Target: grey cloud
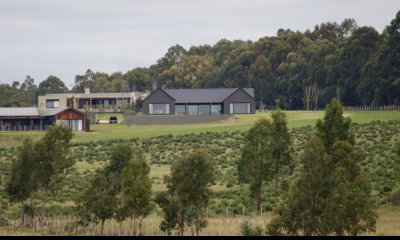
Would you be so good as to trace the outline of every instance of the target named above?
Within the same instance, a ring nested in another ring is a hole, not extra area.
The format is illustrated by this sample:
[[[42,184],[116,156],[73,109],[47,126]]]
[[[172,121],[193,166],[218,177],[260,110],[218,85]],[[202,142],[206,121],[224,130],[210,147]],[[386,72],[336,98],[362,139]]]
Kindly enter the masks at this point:
[[[303,31],[323,22],[340,22],[345,18],[355,18],[360,26],[365,25],[374,27],[381,32],[400,9],[400,2],[392,0],[351,1],[311,0],[193,0],[148,0],[144,1],[120,0],[16,0],[10,1],[0,0],[0,59],[1,82],[23,81],[28,74],[35,78],[37,84],[51,74],[58,76],[69,85],[73,83],[75,75],[84,73],[86,69],[109,72],[118,71],[124,72],[135,67],[147,67],[164,55],[168,47],[178,43],[187,48],[193,45],[214,44],[222,38],[231,39],[256,40],[262,37],[274,35],[280,27]]]

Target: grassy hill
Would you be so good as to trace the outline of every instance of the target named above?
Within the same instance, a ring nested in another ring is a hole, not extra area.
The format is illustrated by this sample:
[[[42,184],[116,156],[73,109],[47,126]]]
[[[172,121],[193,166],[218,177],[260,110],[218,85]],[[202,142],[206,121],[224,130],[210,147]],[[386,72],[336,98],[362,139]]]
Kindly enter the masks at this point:
[[[235,163],[240,155],[240,149],[245,130],[251,127],[256,120],[262,117],[269,117],[270,112],[253,115],[239,115],[227,121],[211,124],[204,124],[165,126],[125,126],[121,124],[99,124],[92,127],[94,131],[90,133],[75,133],[71,149],[72,156],[76,159],[76,163],[70,170],[61,190],[51,197],[51,204],[54,211],[72,212],[73,201],[88,185],[88,178],[94,170],[105,165],[110,157],[112,147],[119,143],[127,143],[143,147],[151,164],[151,175],[154,193],[165,189],[163,182],[163,176],[169,174],[170,163],[195,148],[201,147],[206,149],[216,163],[218,174],[217,184],[213,186],[214,194],[210,209],[212,214],[225,214],[227,206],[235,214],[249,213],[253,211],[253,205],[248,197],[248,191],[246,186],[238,186]],[[387,203],[390,192],[400,183],[400,161],[394,152],[397,143],[400,139],[400,112],[346,112],[345,115],[350,116],[354,123],[352,129],[356,136],[356,147],[365,153],[366,158],[360,164],[369,176],[374,188],[373,196],[376,204]],[[309,135],[313,132],[316,120],[323,117],[323,112],[287,112],[293,145],[293,152],[294,162],[290,169],[286,169],[283,179],[282,188],[287,189],[298,166],[297,157]],[[10,164],[15,155],[15,148],[26,135],[36,138],[43,136],[44,132],[1,132],[2,149],[0,147],[0,173],[3,185],[8,176],[10,171]],[[266,199],[264,210],[269,211],[274,204],[271,195],[270,187],[266,186]],[[14,208],[9,204],[3,189],[0,187],[0,201],[2,209]]]
[[[91,132],[87,133],[83,132],[75,132],[72,143],[84,143],[103,140],[115,139],[148,138],[172,134],[172,135],[193,134],[209,132],[221,132],[246,131],[253,125],[255,121],[261,118],[270,118],[271,112],[258,112],[254,115],[237,115],[227,120],[215,123],[201,124],[171,125],[137,126],[127,126],[123,125],[123,114],[99,114],[95,117],[99,119],[107,119],[112,115],[117,116],[119,123],[110,125],[108,124],[95,124],[91,125]],[[344,112],[345,116],[351,117],[354,123],[364,123],[378,120],[383,121],[400,120],[400,111],[373,112],[367,111],[357,111],[353,112]],[[314,127],[316,120],[323,118],[324,111],[287,111],[288,124],[290,128],[302,127],[310,125]],[[6,147],[18,146],[24,138],[28,136],[38,140],[45,132],[0,132],[0,147]]]
[[[77,162],[68,172],[67,178],[63,181],[62,188],[50,197],[49,214],[56,214],[60,213],[69,214],[74,214],[74,199],[88,187],[88,181],[94,170],[105,165],[110,157],[114,145],[121,143],[127,143],[142,147],[145,151],[151,167],[150,173],[153,184],[153,192],[164,191],[166,187],[163,183],[163,176],[169,174],[171,163],[195,148],[205,148],[216,164],[218,173],[216,184],[212,187],[214,191],[209,209],[209,213],[212,217],[213,225],[204,232],[211,235],[221,234],[236,235],[241,222],[245,219],[249,219],[255,223],[265,225],[269,218],[261,219],[251,217],[254,213],[254,207],[249,197],[248,187],[237,185],[237,176],[235,163],[240,156],[240,149],[245,131],[251,127],[257,119],[270,116],[270,112],[264,112],[254,115],[239,115],[225,121],[211,124],[197,124],[158,126],[125,126],[121,123],[112,125],[104,124],[93,125],[90,133],[74,133],[71,149],[71,155]],[[373,187],[373,199],[377,207],[380,207],[377,234],[385,235],[398,233],[397,227],[392,224],[387,224],[381,219],[392,218],[396,214],[381,207],[388,204],[391,191],[400,185],[400,160],[395,153],[395,149],[400,140],[400,112],[346,112],[345,116],[351,116],[353,123],[351,131],[356,135],[356,142],[355,146],[365,154],[365,159],[360,163],[362,168],[368,175]],[[323,117],[324,112],[316,112],[292,111],[287,113],[293,149],[293,163],[291,167],[285,170],[282,179],[282,189],[286,190],[296,174],[299,165],[297,160],[305,142],[310,134],[315,130],[314,125],[317,120]],[[9,176],[11,163],[16,154],[16,148],[26,135],[38,140],[45,132],[0,132],[0,210],[8,212],[13,218],[18,216],[19,206],[10,204],[4,191],[4,184]],[[144,224],[147,234],[161,234],[158,229],[160,210],[156,210]],[[270,211],[274,205],[274,199],[272,195],[272,186],[266,185],[264,211]],[[234,227],[227,229],[223,226],[228,222]],[[224,218],[228,210],[229,218]],[[107,115],[99,116],[108,119]]]

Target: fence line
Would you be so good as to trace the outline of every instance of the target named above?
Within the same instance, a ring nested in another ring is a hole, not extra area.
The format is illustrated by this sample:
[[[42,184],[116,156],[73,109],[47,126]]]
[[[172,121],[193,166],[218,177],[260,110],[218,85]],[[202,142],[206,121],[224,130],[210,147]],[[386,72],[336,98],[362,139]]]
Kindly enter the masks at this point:
[[[383,106],[345,106],[342,108],[346,111],[400,111],[400,105],[387,105]]]
[[[400,111],[400,105],[387,105],[383,106],[342,106],[343,110],[346,111]],[[316,108],[312,108],[310,109],[302,109],[299,111],[323,111],[325,110],[324,108],[320,108],[314,109]]]

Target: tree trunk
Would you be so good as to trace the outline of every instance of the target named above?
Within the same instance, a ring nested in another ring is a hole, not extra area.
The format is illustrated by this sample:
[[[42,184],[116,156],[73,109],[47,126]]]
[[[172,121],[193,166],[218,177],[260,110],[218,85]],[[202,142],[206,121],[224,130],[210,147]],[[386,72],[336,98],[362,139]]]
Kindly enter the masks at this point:
[[[132,236],[134,229],[134,222],[133,217],[130,217],[130,227],[129,236]]]
[[[43,202],[41,216],[41,227],[43,227],[45,223],[45,216],[46,210],[46,206],[48,199],[48,187],[45,187],[44,192]]]
[[[138,225],[137,234],[136,236],[140,236],[141,235],[141,231],[142,223],[143,218],[140,218],[136,221],[138,221]]]
[[[183,236],[184,232],[184,218],[183,214],[181,214],[180,229],[179,235],[182,236]]]
[[[31,213],[30,218],[30,225],[33,226],[34,220],[34,214],[35,216],[34,211],[33,201],[33,197],[31,194],[30,201],[31,211],[30,215]]]
[[[24,219],[24,214],[25,216],[24,211],[24,202],[22,199],[21,204],[21,226],[24,227],[24,222],[25,224]]]
[[[319,89],[318,85],[314,82],[313,89],[313,94],[314,102],[315,112],[317,109],[318,105],[319,93]]]
[[[309,105],[310,101],[311,101],[312,85],[308,86],[305,87],[304,97],[304,101],[306,110],[310,110]]]
[[[262,209],[263,195],[263,173],[260,173],[260,177],[259,175],[256,197],[257,207],[257,215],[259,215],[259,217],[262,213]],[[261,154],[260,158],[259,167],[259,171],[263,169],[263,157]]]
[[[104,227],[105,219],[102,219],[101,226],[101,235],[103,235],[104,231]]]
[[[277,209],[278,205],[279,188],[279,175],[278,170],[275,176],[275,209]]]
[[[263,195],[263,186],[262,182],[263,182],[262,176],[259,180],[257,193],[257,215],[261,215],[262,214],[261,210],[262,212]]]
[[[344,234],[342,230],[337,230],[336,232],[336,236],[344,236]]]

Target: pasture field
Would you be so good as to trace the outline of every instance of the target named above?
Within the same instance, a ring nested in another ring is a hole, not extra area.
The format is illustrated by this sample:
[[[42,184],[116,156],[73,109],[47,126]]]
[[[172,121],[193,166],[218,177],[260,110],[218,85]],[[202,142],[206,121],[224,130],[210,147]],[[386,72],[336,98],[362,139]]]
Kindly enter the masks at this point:
[[[260,226],[264,229],[271,220],[273,216],[271,213],[266,213],[262,216],[209,216],[208,221],[208,227],[199,233],[202,236],[236,236],[240,235],[241,224],[245,221],[247,221],[254,226]],[[400,236],[400,208],[391,206],[383,206],[377,210],[378,217],[376,227],[376,232],[369,232],[362,235],[369,236]],[[50,223],[45,235],[42,231],[11,226],[4,227],[0,227],[0,236],[26,236],[55,235],[75,235],[75,232],[67,227],[71,219],[69,219],[53,225]],[[144,219],[142,226],[142,232],[144,236],[164,236],[164,234],[158,227],[163,218],[156,214],[152,214]],[[128,234],[128,223],[124,222],[121,224],[114,221],[107,221],[105,225],[105,235],[118,236]],[[82,228],[78,228],[77,235],[90,236],[99,234],[99,226],[91,225],[84,230]],[[186,235],[190,234],[188,231]]]
[[[115,124],[98,124],[90,126],[93,132],[87,133],[75,133],[71,146],[71,155],[76,161],[75,165],[69,170],[60,190],[50,196],[49,214],[57,214],[74,215],[74,200],[89,186],[88,182],[94,171],[107,163],[116,144],[125,143],[142,147],[146,153],[151,168],[152,192],[156,193],[167,189],[162,178],[170,173],[171,163],[195,148],[205,148],[216,165],[217,177],[216,183],[212,186],[213,194],[209,207],[210,225],[202,234],[207,235],[238,235],[241,221],[248,220],[254,224],[265,226],[269,220],[274,200],[272,196],[272,186],[265,185],[264,218],[254,217],[254,207],[249,197],[248,186],[237,184],[236,162],[240,156],[240,150],[245,131],[251,127],[257,119],[270,116],[270,112],[262,112],[255,115],[239,115],[222,122],[210,124],[198,124],[155,126],[125,126],[121,123]],[[351,131],[355,134],[356,140],[355,146],[365,154],[365,159],[359,163],[372,183],[373,190],[372,197],[378,209],[379,217],[376,235],[400,235],[400,208],[388,206],[390,193],[400,185],[400,161],[394,152],[400,140],[400,112],[345,112],[345,116],[351,117],[353,123]],[[283,191],[287,190],[298,168],[298,155],[308,137],[315,129],[315,122],[323,117],[324,112],[286,111],[292,140],[293,154],[293,166],[284,170],[281,187]],[[9,175],[11,163],[16,154],[16,148],[26,135],[38,140],[45,132],[0,132],[0,210],[8,212],[10,217],[17,219],[19,214],[19,205],[9,203],[4,190],[4,184]],[[157,208],[143,224],[144,235],[158,235],[162,234],[158,228],[161,218],[161,211]],[[27,233],[22,229],[8,227],[4,228],[0,227],[0,235],[25,235],[36,234],[36,232]],[[113,234],[117,227],[110,222],[108,231]],[[110,114],[122,119],[122,115]],[[83,233],[91,236],[93,232]],[[102,115],[106,120],[110,116]],[[226,218],[227,208],[229,217]]]
[[[75,132],[72,143],[78,143],[114,139],[148,138],[172,134],[172,135],[193,134],[208,132],[247,131],[259,118],[270,118],[271,111],[268,112],[258,112],[254,115],[236,115],[229,119],[217,123],[199,124],[173,125],[131,126],[127,126],[123,125],[123,114],[118,113],[98,114],[95,116],[99,119],[106,120],[111,116],[118,116],[118,124],[91,124],[91,132],[87,133],[83,132]],[[343,113],[347,117],[351,117],[353,123],[365,123],[378,120],[383,121],[400,120],[400,111],[354,111]],[[289,128],[296,128],[310,125],[314,126],[317,120],[323,118],[324,111],[286,111]],[[45,134],[41,131],[33,132],[0,132],[0,147],[7,147],[18,146],[26,136],[38,139]]]

